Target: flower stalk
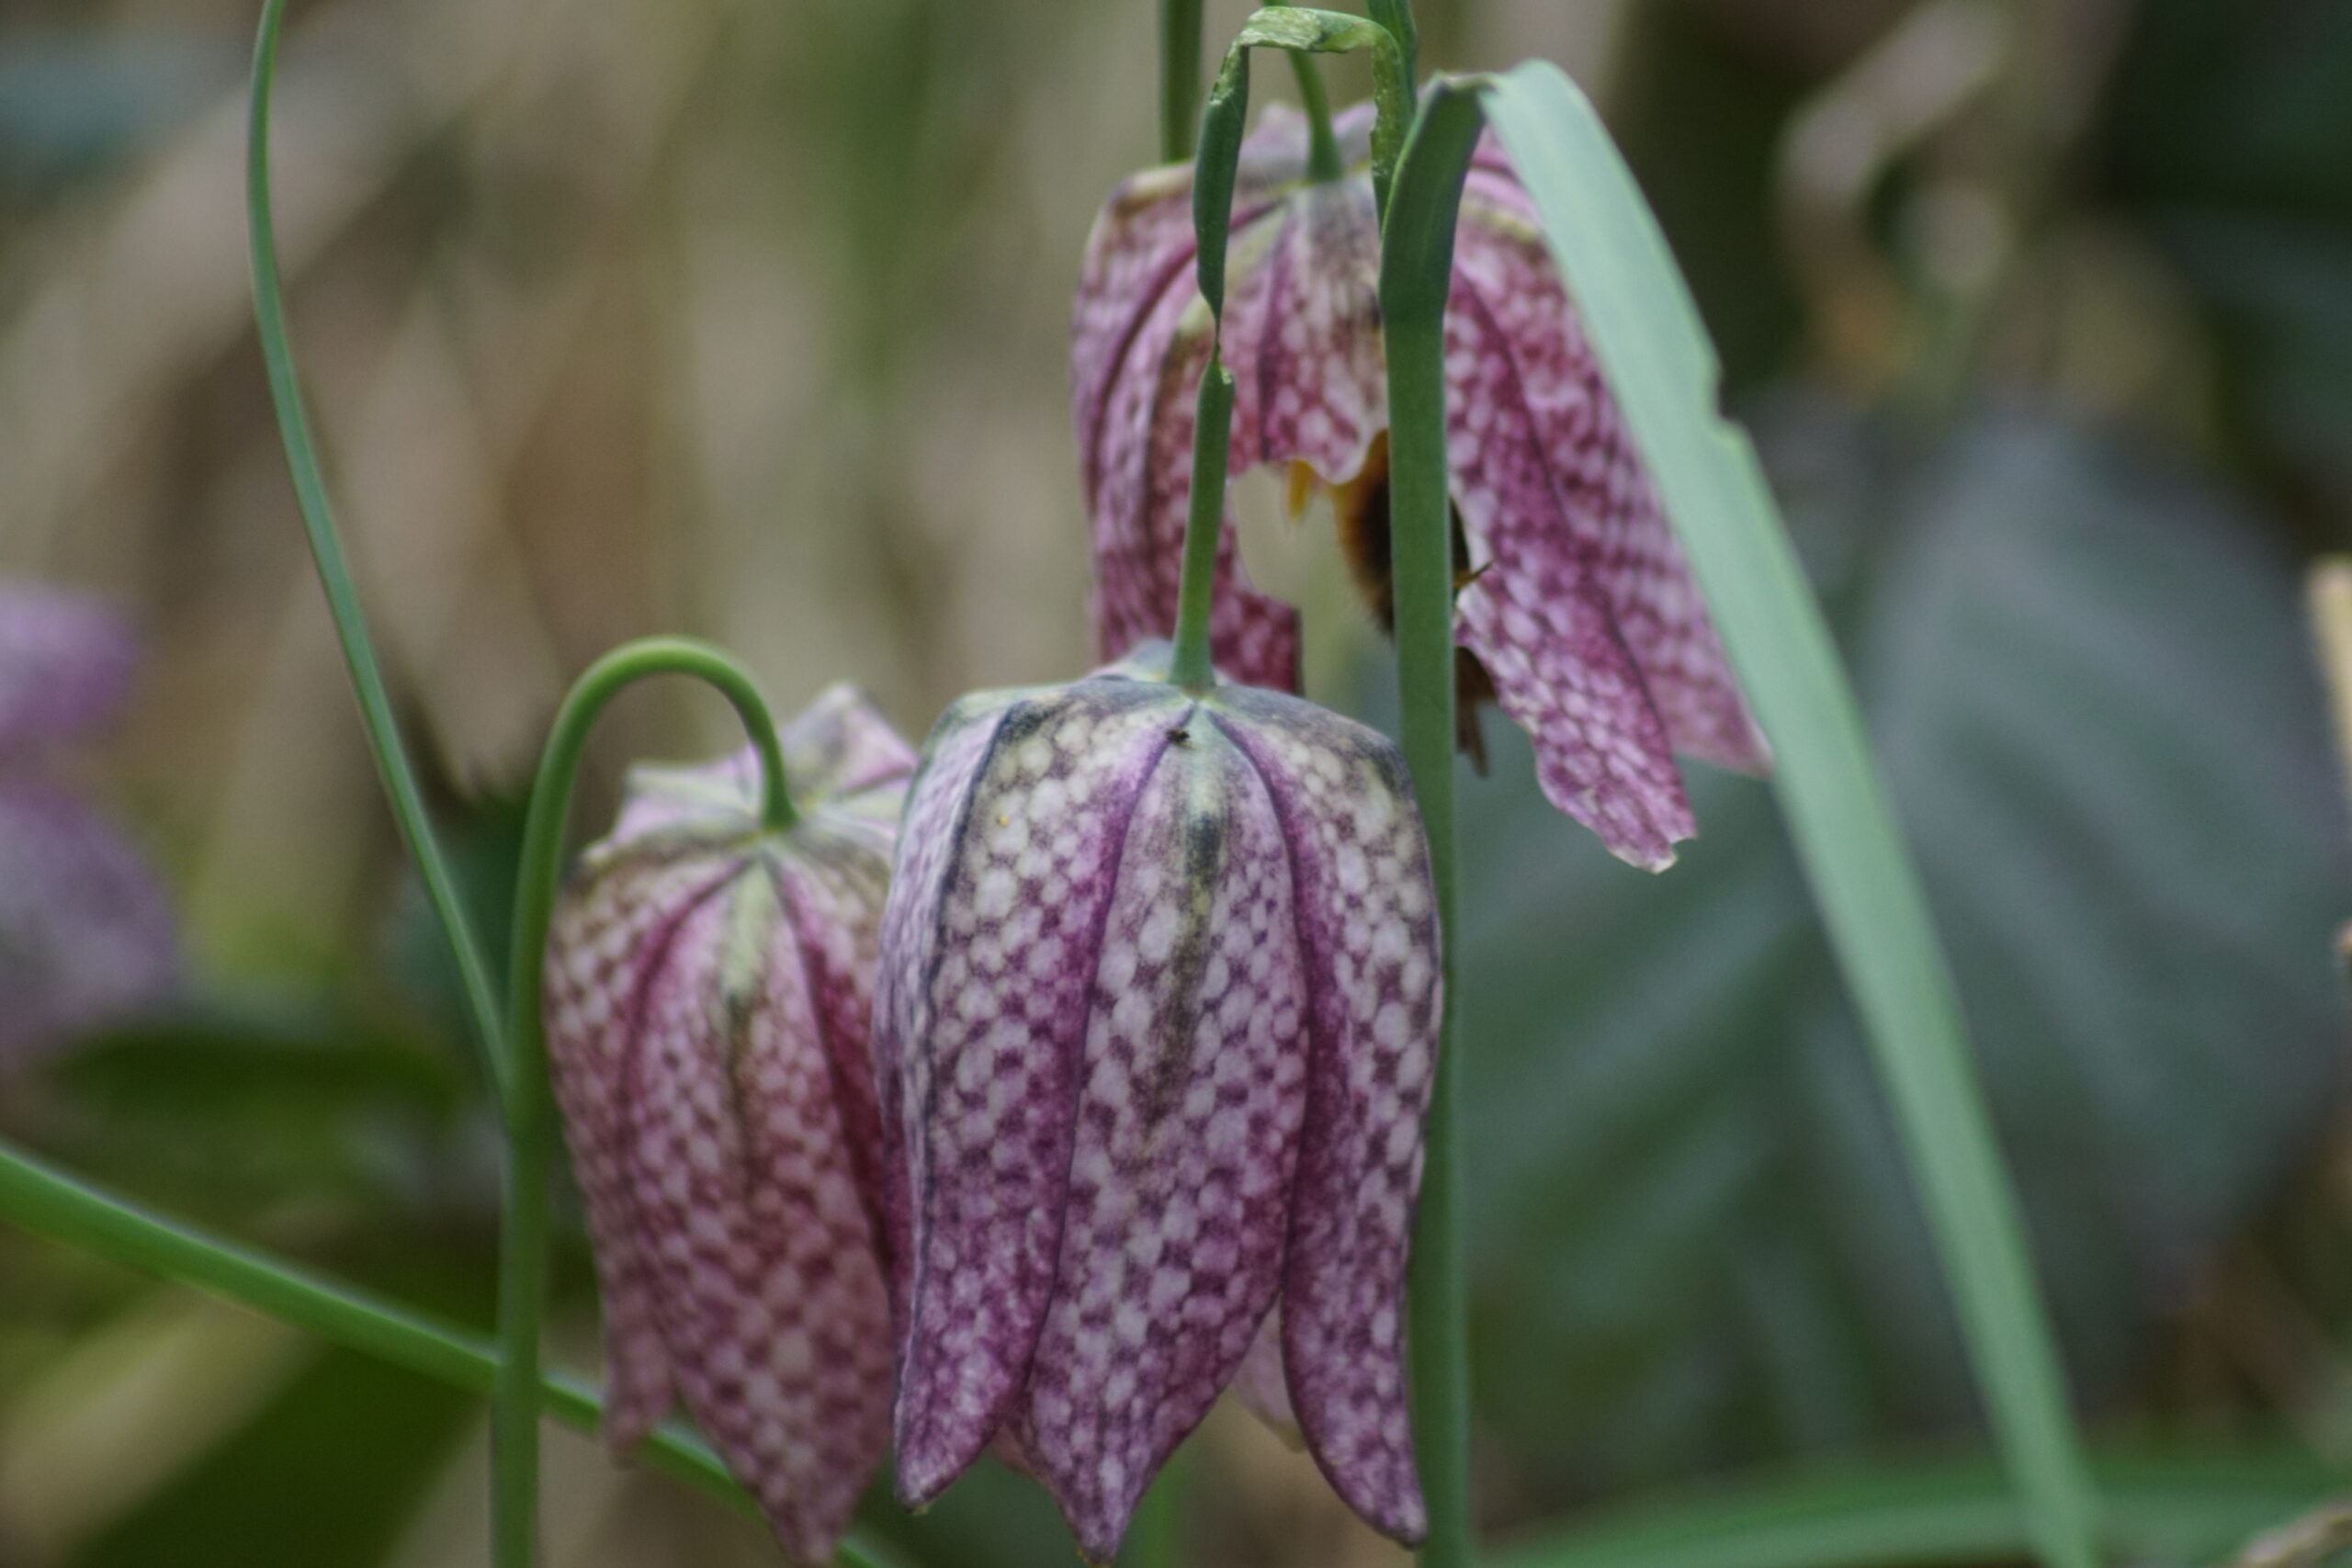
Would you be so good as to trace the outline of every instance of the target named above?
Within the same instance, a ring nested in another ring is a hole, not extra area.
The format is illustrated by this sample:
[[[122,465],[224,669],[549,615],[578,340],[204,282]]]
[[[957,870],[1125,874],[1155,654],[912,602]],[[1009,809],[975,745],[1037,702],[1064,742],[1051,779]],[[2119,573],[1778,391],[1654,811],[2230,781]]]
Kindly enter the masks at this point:
[[[1466,1297],[1462,1253],[1453,1049],[1453,951],[1455,909],[1453,768],[1455,736],[1454,581],[1445,413],[1444,315],[1451,287],[1455,216],[1480,118],[1475,94],[1444,88],[1411,130],[1396,177],[1424,164],[1401,225],[1388,221],[1392,181],[1383,177],[1379,197],[1384,220],[1380,285],[1391,438],[1391,529],[1402,718],[1400,738],[1426,830],[1441,931],[1442,1007],[1434,1086],[1424,1123],[1425,1156],[1411,1257],[1408,1319],[1415,1450],[1429,1516],[1421,1559],[1430,1568],[1467,1568],[1476,1556],[1470,1518]],[[1233,384],[1214,346],[1201,389],[1172,679],[1182,683],[1206,676],[1211,581],[1222,517]],[[1261,21],[1282,17],[1271,7],[1237,43],[1208,101],[1195,175],[1194,209],[1201,294],[1221,321],[1232,188],[1248,103],[1247,51]],[[1392,79],[1411,80],[1393,42],[1383,53]],[[1303,87],[1313,62],[1298,51]],[[1317,122],[1317,140],[1329,136],[1328,114]]]
[[[1462,1241],[1453,987],[1456,892],[1453,795],[1456,727],[1452,518],[1446,444],[1444,315],[1451,285],[1456,212],[1480,118],[1475,96],[1442,85],[1430,101],[1407,144],[1383,231],[1380,290],[1389,402],[1391,532],[1402,745],[1426,824],[1440,914],[1444,994],[1435,1087],[1425,1126],[1427,1156],[1409,1276],[1408,1325],[1416,1442],[1430,1525],[1421,1561],[1430,1568],[1465,1568],[1474,1559],[1469,1485],[1466,1300]]]
[[[1159,0],[1160,123],[1160,151],[1163,163],[1180,163],[1193,156],[1199,117],[1204,28],[1204,0]]]
[[[690,676],[715,687],[734,707],[762,760],[763,826],[782,831],[796,820],[774,721],[752,678],[730,657],[711,645],[680,637],[653,637],[629,643],[602,657],[577,680],[559,711],[539,765],[526,820],[513,929],[504,1128],[508,1148],[503,1174],[499,1295],[500,1360],[492,1395],[493,1558],[503,1568],[526,1568],[536,1558],[541,1325],[548,1259],[548,1223],[555,1137],[544,1020],[546,949],[562,865],[564,829],[576,775],[593,725],[618,692],[641,680],[664,673]]]

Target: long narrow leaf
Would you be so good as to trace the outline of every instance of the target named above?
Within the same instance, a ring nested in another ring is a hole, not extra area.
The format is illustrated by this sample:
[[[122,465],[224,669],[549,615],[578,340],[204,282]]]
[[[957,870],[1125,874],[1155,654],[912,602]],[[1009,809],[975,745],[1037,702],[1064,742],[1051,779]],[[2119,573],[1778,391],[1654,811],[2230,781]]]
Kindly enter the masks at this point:
[[[1686,287],[1645,202],[1589,101],[1555,66],[1526,63],[1487,86],[1486,110],[1533,198],[1595,349],[1684,546],[1742,684],[1776,753],[1778,795],[1851,994],[1864,1021],[1950,1284],[1983,1396],[2041,1556],[2057,1568],[2093,1568],[2098,1510],[2012,1190],[1993,1137],[1951,983],[1911,859],[1899,835],[1827,627],[1808,589],[1750,444],[1717,412],[1719,369]]]
[[[0,1219],[108,1260],[181,1282],[261,1313],[332,1342],[481,1396],[491,1393],[500,1361],[493,1347],[466,1333],[149,1212],[0,1142]],[[712,1450],[697,1436],[672,1424],[656,1431],[642,1450],[647,1462],[690,1483],[748,1514],[757,1510]],[[584,1432],[595,1430],[603,1407],[597,1395],[571,1377],[550,1373],[542,1379],[542,1409]],[[842,1544],[840,1568],[892,1568],[895,1559],[869,1540],[857,1537]]]
[[[1566,1531],[1497,1554],[1488,1568],[1890,1568],[2011,1562],[2032,1550],[2033,1541],[2000,1468],[1988,1459],[1970,1459],[1831,1472],[1615,1507]],[[2105,1543],[2123,1562],[2186,1564],[2211,1562],[2234,1551],[2254,1535],[2301,1515],[2343,1482],[2300,1452],[2242,1455],[2192,1453],[2107,1458],[2096,1468],[2109,1520]]]

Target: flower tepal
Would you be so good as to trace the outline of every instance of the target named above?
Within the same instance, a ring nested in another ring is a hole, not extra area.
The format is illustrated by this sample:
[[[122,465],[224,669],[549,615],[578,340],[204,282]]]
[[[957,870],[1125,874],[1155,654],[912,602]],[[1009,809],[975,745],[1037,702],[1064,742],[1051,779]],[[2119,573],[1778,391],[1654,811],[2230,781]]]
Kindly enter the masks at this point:
[[[1766,759],[1695,585],[1547,251],[1532,206],[1493,140],[1481,144],[1463,192],[1445,330],[1447,435],[1461,581],[1454,624],[1467,701],[1493,697],[1531,735],[1545,795],[1630,862],[1659,869],[1694,828],[1673,752],[1756,770]],[[1344,179],[1310,181],[1305,122],[1277,105],[1243,146],[1234,195],[1223,356],[1236,381],[1231,467],[1285,468],[1296,499],[1327,490],[1362,584],[1383,618],[1389,614],[1385,369],[1378,300],[1380,231],[1367,155],[1368,108],[1341,117],[1337,130],[1353,166]],[[1074,413],[1092,533],[1097,639],[1106,656],[1173,627],[1193,430],[1193,395],[1207,356],[1212,323],[1194,285],[1191,170],[1172,167],[1134,176],[1111,196],[1090,239],[1074,315],[1071,363]],[[1250,682],[1295,687],[1295,612],[1243,582],[1230,528],[1222,539],[1214,646],[1220,667]]]
[[[904,1156],[906,1260],[897,1431],[901,1496],[925,1503],[993,1442],[1049,1486],[1089,1556],[1107,1562],[1151,1476],[1235,1376],[1269,1314],[1278,1313],[1285,1382],[1306,1440],[1337,1491],[1374,1526],[1408,1543],[1424,1529],[1408,1425],[1399,1314],[1439,1019],[1438,929],[1425,843],[1401,759],[1385,738],[1292,696],[1226,685],[1195,694],[1119,665],[1069,686],[968,697],[940,721],[910,800],[884,933],[876,1044]]]
[[[548,946],[547,1020],[551,1074],[593,1231],[604,1303],[609,1386],[605,1435],[616,1450],[634,1447],[680,1398],[797,1560],[827,1561],[888,1441],[891,1359],[879,1121],[868,1034],[877,938],[897,814],[914,760],[906,745],[844,688],[833,689],[780,736],[799,819],[782,834],[761,825],[759,763],[751,750],[708,768],[635,770],[614,834],[589,851],[557,907]]]

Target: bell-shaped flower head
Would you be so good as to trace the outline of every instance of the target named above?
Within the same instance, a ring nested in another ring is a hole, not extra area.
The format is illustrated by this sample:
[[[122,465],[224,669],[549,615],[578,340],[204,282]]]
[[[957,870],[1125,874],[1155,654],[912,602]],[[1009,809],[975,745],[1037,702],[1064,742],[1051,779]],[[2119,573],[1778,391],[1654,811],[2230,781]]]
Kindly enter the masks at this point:
[[[828,1561],[888,1440],[891,1356],[879,1119],[869,1032],[878,934],[897,819],[914,760],[910,749],[846,688],[835,687],[780,734],[798,820],[783,833],[763,827],[759,762],[752,749],[707,768],[633,770],[614,833],[587,851],[555,909],[547,961],[547,1030],[553,1083],[590,1220],[603,1295],[609,1389],[604,1432],[616,1452],[635,1447],[679,1398],[798,1561]]]
[[[1278,1314],[1283,1377],[1306,1443],[1339,1494],[1376,1528],[1411,1543],[1425,1527],[1408,1423],[1400,1308],[1439,1023],[1438,928],[1426,844],[1401,756],[1385,737],[1294,696],[1225,684],[1189,694],[1136,662],[1061,687],[973,695],[935,728],[910,799],[883,936],[876,1044],[905,1194],[897,1462],[902,1499],[926,1503],[993,1442],[1045,1482],[1091,1558],[1107,1562],[1150,1478],[1238,1372],[1269,1314]]]
[[[1491,136],[1479,147],[1463,195],[1445,328],[1449,446],[1461,584],[1455,610],[1467,740],[1476,745],[1475,702],[1491,695],[1532,736],[1545,795],[1631,863],[1658,869],[1695,829],[1673,752],[1754,771],[1766,758],[1689,571],[1555,269],[1532,204]],[[1358,581],[1384,621],[1389,616],[1385,358],[1377,302],[1380,235],[1368,156],[1369,107],[1339,118],[1351,173],[1333,182],[1309,181],[1305,120],[1276,105],[1244,144],[1233,202],[1222,355],[1236,381],[1232,468],[1272,466],[1287,473],[1295,513],[1317,490],[1329,492]],[[1114,192],[1090,238],[1074,315],[1071,388],[1095,566],[1094,631],[1106,658],[1174,626],[1197,384],[1212,346],[1212,321],[1195,286],[1191,166],[1136,175]],[[1295,612],[1242,582],[1229,525],[1221,547],[1214,647],[1218,668],[1250,684],[1296,689]]]
[[[138,665],[136,639],[117,612],[93,598],[37,583],[0,579],[0,1062],[21,1058],[164,996],[178,975],[178,942],[169,906],[153,873],[117,829],[42,770],[49,751],[101,727],[118,712]]]

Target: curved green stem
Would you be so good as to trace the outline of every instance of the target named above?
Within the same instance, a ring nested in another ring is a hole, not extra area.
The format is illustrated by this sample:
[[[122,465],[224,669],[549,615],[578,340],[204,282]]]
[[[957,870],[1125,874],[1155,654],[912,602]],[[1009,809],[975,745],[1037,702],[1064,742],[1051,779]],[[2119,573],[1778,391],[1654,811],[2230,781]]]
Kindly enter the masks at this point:
[[[286,323],[275,238],[269,168],[270,103],[284,0],[264,0],[254,54],[248,124],[247,189],[249,239],[258,339],[299,508],[381,781],[458,971],[475,1032],[503,1096],[507,1091],[496,997],[489,968],[437,840],[401,738],[334,517],[304,406]]]
[[[1443,329],[1459,199],[1481,120],[1476,94],[1442,85],[1431,95],[1402,156],[1383,240],[1380,294],[1389,398],[1391,539],[1401,713],[1400,736],[1429,839],[1443,940],[1444,1000],[1437,1072],[1426,1126],[1426,1157],[1411,1261],[1408,1322],[1417,1455],[1429,1510],[1429,1532],[1421,1561],[1430,1568],[1464,1568],[1475,1559],[1469,1487],[1466,1300],[1460,1213],[1454,968],[1456,920],[1453,790],[1456,735],[1452,517],[1446,443]]]
[[[495,1349],[472,1336],[370,1295],[332,1283],[311,1273],[163,1217],[56,1169],[30,1156],[0,1143],[0,1212],[10,1223],[94,1256],[180,1282],[258,1312],[330,1342],[476,1395],[492,1394],[501,1363]],[[758,1511],[707,1446],[678,1426],[669,1424],[650,1436],[643,1451],[649,1462],[751,1516]],[[594,1432],[603,1408],[597,1394],[576,1380],[560,1374],[545,1377],[534,1391],[540,1408],[578,1430]],[[854,1538],[840,1551],[843,1568],[883,1568],[888,1555],[868,1541]]]
[[[1199,118],[1204,29],[1204,0],[1159,0],[1160,147],[1162,161],[1175,164],[1191,158]]]
[[[1333,130],[1329,96],[1317,64],[1310,53],[1295,51],[1289,52],[1302,105],[1308,120],[1310,140],[1306,176],[1311,183],[1329,183],[1341,178],[1345,171],[1344,160]]]
[[[561,873],[564,832],[573,784],[590,732],[607,704],[625,687],[653,675],[680,674],[707,682],[733,705],[762,759],[763,827],[786,831],[797,821],[775,725],[752,679],[728,654],[711,645],[680,637],[651,637],[625,645],[598,660],[575,682],[556,716],[538,770],[526,821],[513,929],[506,1141],[501,1243],[499,1311],[500,1357],[492,1396],[492,1500],[494,1559],[501,1568],[529,1568],[536,1553],[541,1323],[548,1251],[548,1219],[555,1132],[544,1032],[545,950]]]
[[[1232,194],[1247,118],[1250,51],[1257,47],[1283,47],[1300,67],[1302,96],[1308,93],[1323,148],[1313,154],[1337,172],[1340,156],[1310,53],[1370,49],[1374,56],[1379,104],[1374,142],[1374,178],[1384,205],[1391,165],[1402,138],[1404,104],[1396,43],[1385,31],[1358,17],[1276,4],[1255,12],[1229,48],[1203,112],[1194,171],[1193,205],[1199,291],[1221,331]],[[1192,480],[1170,682],[1191,691],[1212,683],[1210,642],[1215,567],[1222,525],[1234,388],[1215,341],[1198,393]]]

